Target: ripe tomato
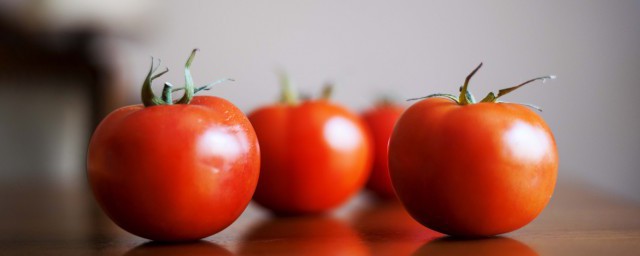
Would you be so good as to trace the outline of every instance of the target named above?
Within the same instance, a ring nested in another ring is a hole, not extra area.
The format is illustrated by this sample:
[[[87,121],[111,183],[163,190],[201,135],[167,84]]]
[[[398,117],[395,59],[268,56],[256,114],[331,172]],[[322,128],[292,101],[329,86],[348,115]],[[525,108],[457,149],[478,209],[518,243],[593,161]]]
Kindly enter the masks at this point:
[[[389,163],[391,178],[397,194],[405,207],[413,217],[428,228],[451,235],[464,236],[490,236],[518,229],[533,220],[544,208],[552,195],[556,181],[558,162],[556,144],[550,129],[539,115],[527,108],[513,103],[496,102],[497,98],[532,81],[554,77],[536,78],[514,87],[501,90],[497,96],[491,93],[477,105],[467,92],[467,85],[471,77],[480,67],[468,76],[458,100],[455,96],[438,94],[433,96],[442,96],[449,99],[429,96],[408,108],[398,121],[390,140]]]
[[[259,150],[255,133],[245,115],[230,102],[221,98],[208,96],[190,98],[194,92],[189,71],[189,67],[194,55],[195,50],[186,65],[187,84],[183,98],[174,105],[170,98],[170,86],[165,87],[165,99],[156,98],[151,91],[150,82],[165,72],[153,76],[154,68],[150,71],[143,87],[143,100],[145,106],[139,105],[123,107],[113,112],[102,121],[94,133],[89,146],[87,175],[94,195],[100,206],[117,225],[134,234],[149,239],[163,241],[182,241],[199,239],[215,233],[230,225],[246,208],[256,187],[259,173]]]
[[[388,163],[388,143],[395,124],[397,120],[404,110],[404,107],[386,101],[379,104],[374,108],[367,111],[363,114],[363,118],[368,126],[372,138],[373,146],[374,158],[372,170],[369,178],[365,186],[380,197],[388,199],[395,198],[395,193],[392,186],[389,174]]]
[[[248,115],[260,142],[261,154],[261,173],[254,198],[257,203],[277,213],[284,214],[294,214],[317,213],[329,210],[343,203],[362,188],[368,176],[371,158],[369,137],[363,123],[360,118],[343,107],[331,102],[327,99],[307,100],[299,104],[289,89],[285,89],[285,102],[260,108]]]

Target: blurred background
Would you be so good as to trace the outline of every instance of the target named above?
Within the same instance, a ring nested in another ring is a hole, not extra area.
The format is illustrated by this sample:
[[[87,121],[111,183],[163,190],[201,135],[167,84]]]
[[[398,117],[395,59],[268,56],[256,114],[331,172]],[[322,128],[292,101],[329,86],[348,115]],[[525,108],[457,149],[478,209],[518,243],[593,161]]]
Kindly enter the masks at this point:
[[[560,183],[582,183],[640,202],[640,102],[640,1],[468,1],[461,3],[446,1],[263,1],[39,0],[35,1],[1,0],[0,6],[0,185],[45,182],[85,186],[84,164],[86,149],[91,132],[102,117],[117,107],[139,103],[139,90],[150,64],[150,56],[159,57],[171,71],[161,78],[177,85],[184,81],[182,67],[192,48],[201,48],[192,67],[197,85],[223,78],[234,78],[237,82],[220,84],[206,93],[228,98],[246,112],[277,99],[280,88],[274,71],[286,69],[301,92],[317,95],[325,81],[336,82],[334,100],[358,112],[370,107],[380,95],[391,95],[399,100],[441,92],[455,93],[467,74],[481,61],[485,66],[473,79],[471,87],[478,97],[541,75],[555,74],[558,80],[528,86],[506,97],[508,101],[533,103],[544,107],[542,115],[555,134],[560,154]]]

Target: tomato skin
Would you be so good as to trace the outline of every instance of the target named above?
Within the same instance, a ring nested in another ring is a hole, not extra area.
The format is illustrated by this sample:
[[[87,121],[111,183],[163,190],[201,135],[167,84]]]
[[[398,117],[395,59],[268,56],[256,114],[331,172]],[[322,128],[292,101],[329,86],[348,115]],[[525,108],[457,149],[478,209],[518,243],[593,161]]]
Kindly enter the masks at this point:
[[[371,136],[373,144],[374,160],[372,170],[369,178],[366,184],[366,187],[380,197],[387,199],[396,198],[389,174],[388,163],[388,144],[394,127],[396,122],[401,115],[405,108],[399,105],[383,104],[365,112],[362,116],[368,126]]]
[[[259,174],[260,154],[255,133],[246,116],[231,103],[221,98],[208,96],[195,96],[190,104],[162,105],[145,108],[141,105],[124,107],[113,112],[103,120],[94,133],[89,146],[87,175],[94,195],[102,209],[117,225],[138,236],[159,241],[181,241],[196,240],[213,234],[227,227],[242,213],[248,204],[256,187]]]
[[[369,173],[371,158],[370,143],[366,128],[359,117],[340,106],[333,104],[326,100],[305,101],[298,105],[277,104],[258,109],[249,115],[260,142],[261,154],[261,173],[254,198],[257,203],[277,213],[284,214],[311,214],[327,211],[343,203],[362,188]]]
[[[555,141],[550,130],[541,117],[526,107],[507,103],[481,103],[462,106],[448,99],[430,98],[414,104],[400,117],[390,140],[389,163],[391,178],[398,196],[405,207],[416,220],[431,229],[451,235],[472,237],[481,236],[490,236],[512,231],[529,223],[544,209],[552,194],[556,183],[558,156]]]

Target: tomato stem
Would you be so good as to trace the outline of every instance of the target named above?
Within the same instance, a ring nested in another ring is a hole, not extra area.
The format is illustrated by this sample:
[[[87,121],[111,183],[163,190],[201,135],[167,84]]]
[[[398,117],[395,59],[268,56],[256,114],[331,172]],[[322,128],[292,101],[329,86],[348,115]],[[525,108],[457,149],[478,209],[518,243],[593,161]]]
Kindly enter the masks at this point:
[[[468,90],[468,87],[470,80],[481,67],[482,67],[483,63],[481,62],[466,78],[464,84],[460,90],[459,103],[461,105],[466,105],[472,103],[474,103],[473,98],[470,94]]]
[[[282,93],[280,101],[285,104],[294,105],[298,104],[299,98],[298,100],[298,95],[295,91],[295,89],[292,85],[289,76],[284,72],[280,72],[279,75],[280,81],[282,88]]]
[[[429,95],[424,97],[414,98],[407,99],[407,101],[411,101],[424,99],[428,98],[437,97],[447,98],[452,100],[460,105],[465,105],[477,103],[475,99],[468,87],[470,80],[477,71],[482,67],[483,63],[481,63],[466,77],[464,85],[459,88],[460,93],[459,97],[449,94],[438,93]],[[556,76],[552,75],[548,75],[531,79],[524,82],[515,86],[514,86],[499,90],[497,96],[495,93],[491,92],[484,98],[479,102],[492,103],[508,103],[503,101],[498,101],[498,97],[499,98],[525,85],[535,81],[540,80],[544,83],[548,80],[556,79]],[[532,108],[541,112],[543,110],[541,108],[535,105],[524,103],[512,103],[526,106]]]
[[[424,99],[437,97],[450,99],[451,100],[459,104],[459,100],[457,96],[451,94],[441,93],[435,93],[437,94],[433,94],[426,96],[416,98],[412,98],[405,100],[407,101],[411,101],[420,100]]]
[[[515,86],[499,90],[497,95],[496,95],[492,92],[489,93],[486,97],[481,100],[481,102],[496,102],[498,98],[499,98],[515,90],[516,90],[525,85],[535,81],[540,80],[544,83],[548,80],[556,79],[556,76],[552,75],[547,75],[549,76],[544,76],[531,79],[524,82]]]
[[[377,106],[388,106],[393,105],[397,103],[397,99],[388,94],[383,94],[379,96],[378,96],[376,101],[375,104]]]
[[[151,87],[153,80],[163,75],[169,71],[167,67],[161,73],[154,74],[160,65],[162,60],[158,59],[158,63],[159,64],[155,65],[155,61],[153,57],[151,59],[151,66],[149,71],[143,83],[141,94],[141,98],[143,103],[145,107],[166,104],[163,100],[155,96]]]
[[[159,58],[157,66],[153,57],[151,59],[151,66],[149,72],[146,77],[143,84],[141,94],[142,101],[145,107],[160,105],[171,105],[175,103],[172,100],[172,93],[181,90],[185,91],[183,95],[175,104],[189,104],[196,93],[203,90],[210,90],[212,86],[227,81],[236,81],[232,79],[221,79],[201,87],[195,88],[190,68],[196,53],[199,49],[194,49],[192,52],[185,65],[185,86],[180,88],[174,88],[172,84],[168,82],[165,82],[163,89],[161,98],[156,97],[151,87],[153,80],[163,75],[169,71],[166,67],[162,72],[155,74],[160,64]]]
[[[334,88],[334,84],[331,82],[326,82],[324,86],[323,87],[321,94],[321,99],[328,100],[332,97],[333,92]]]
[[[173,104],[172,99],[172,95],[173,89],[172,91],[173,86],[171,83],[167,82],[165,82],[162,93],[162,99],[166,105],[171,105]]]
[[[186,63],[185,66],[184,72],[185,76],[185,82],[184,91],[185,91],[182,97],[175,103],[180,104],[189,104],[195,93],[195,91],[193,79],[191,74],[190,67],[192,63],[196,53],[196,52],[200,50],[196,48],[192,50],[191,54]]]
[[[220,79],[213,82],[200,87],[196,88],[194,93],[197,93],[203,90],[209,90],[215,85],[225,82],[235,82],[235,79],[229,78],[223,78],[225,79]]]
[[[211,83],[205,85],[194,89],[194,94],[196,94],[201,91],[205,90],[206,91],[211,90],[211,88],[215,85],[225,82],[229,81],[230,82],[235,82],[235,80],[230,78],[226,78],[224,79],[220,79]],[[183,87],[179,87],[181,88],[174,88],[170,91],[174,92],[179,91],[186,89]]]

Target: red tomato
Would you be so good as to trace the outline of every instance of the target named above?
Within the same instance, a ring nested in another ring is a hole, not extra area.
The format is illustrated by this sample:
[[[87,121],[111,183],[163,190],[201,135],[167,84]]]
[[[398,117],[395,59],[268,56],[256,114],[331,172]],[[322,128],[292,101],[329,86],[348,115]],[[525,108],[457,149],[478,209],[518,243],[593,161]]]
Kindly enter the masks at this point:
[[[532,221],[544,208],[552,195],[556,181],[558,162],[556,144],[550,129],[539,115],[527,108],[517,104],[496,102],[497,98],[529,82],[550,77],[533,79],[515,87],[501,90],[497,97],[492,93],[476,105],[466,91],[472,73],[463,87],[459,101],[450,95],[440,98],[427,98],[411,106],[400,118],[391,137],[389,151],[389,163],[391,178],[398,196],[405,207],[413,217],[428,228],[451,235],[464,236],[490,236],[515,230]]]
[[[144,98],[147,107],[140,105],[123,107],[111,113],[98,126],[91,139],[88,155],[88,178],[96,200],[109,217],[122,228],[136,235],[153,240],[166,241],[196,240],[213,234],[227,227],[241,214],[248,204],[256,187],[259,173],[259,150],[255,133],[245,115],[229,101],[217,97],[204,96],[186,100],[187,104],[173,104],[169,98],[164,104],[154,105],[151,99]],[[150,90],[150,83],[153,78],[150,72],[144,88]],[[187,66],[187,85],[190,79]]]
[[[395,193],[392,186],[389,174],[388,163],[388,143],[395,124],[397,120],[404,110],[404,107],[390,103],[382,103],[363,114],[363,118],[368,126],[372,137],[374,157],[373,167],[369,178],[366,187],[381,197],[386,199],[395,198]]]
[[[280,103],[260,108],[249,115],[249,119],[254,127],[260,143],[261,155],[261,173],[254,198],[257,203],[277,213],[284,214],[294,214],[317,213],[329,210],[343,203],[363,187],[369,172],[371,158],[369,137],[361,119],[346,109],[325,99],[309,100],[300,103]]]

